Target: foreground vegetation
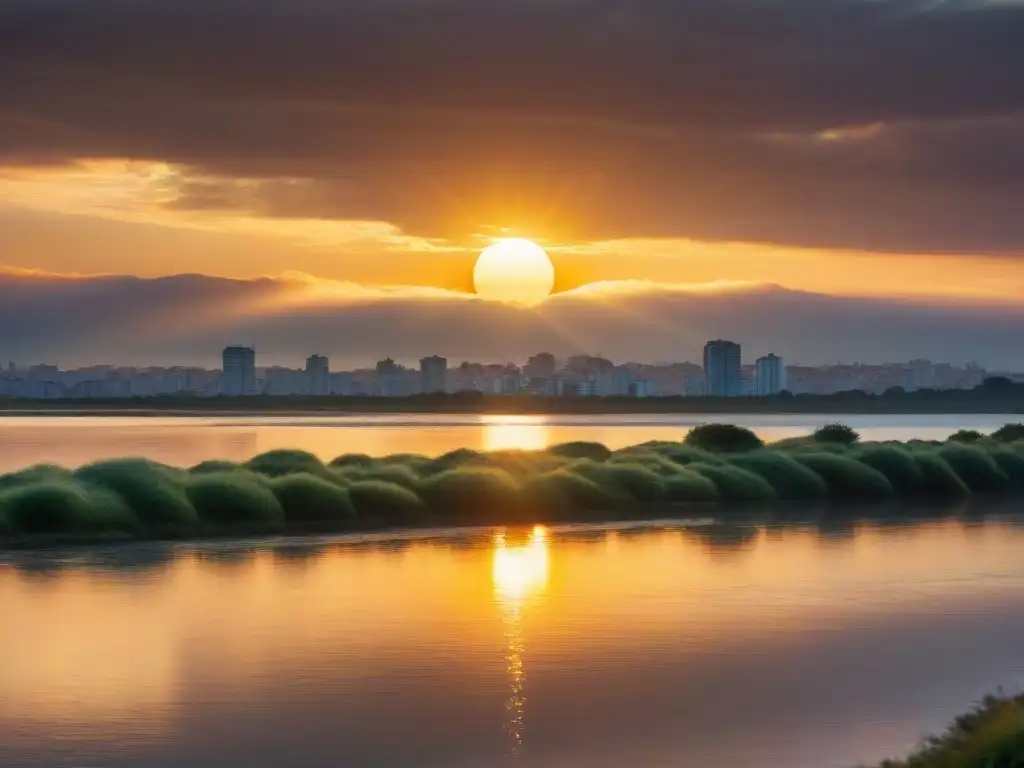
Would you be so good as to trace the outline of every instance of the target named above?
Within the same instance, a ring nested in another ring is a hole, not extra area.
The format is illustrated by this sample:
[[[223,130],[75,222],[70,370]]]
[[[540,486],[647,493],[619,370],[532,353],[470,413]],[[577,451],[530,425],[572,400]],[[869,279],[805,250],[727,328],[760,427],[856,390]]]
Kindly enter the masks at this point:
[[[0,542],[13,543],[43,538],[152,537],[319,532],[390,526],[519,524],[645,517],[711,510],[723,517],[745,505],[778,502],[841,502],[896,500],[955,500],[975,494],[1007,494],[1024,490],[1024,425],[1007,425],[988,437],[963,431],[946,442],[861,443],[856,432],[842,425],[828,425],[810,437],[786,440],[766,447],[751,431],[725,423],[697,426],[682,442],[653,442],[613,451],[597,443],[571,442],[541,451],[484,453],[462,449],[437,457],[405,454],[376,458],[359,454],[343,455],[328,463],[302,450],[279,450],[260,455],[243,464],[212,460],[184,470],[141,459],[110,459],[73,470],[45,464],[0,476]]]
[[[886,761],[878,768],[1019,768],[1024,765],[1024,696],[1009,697],[1000,695],[988,697],[972,711],[957,718],[942,734],[928,738],[911,756],[903,760]]]

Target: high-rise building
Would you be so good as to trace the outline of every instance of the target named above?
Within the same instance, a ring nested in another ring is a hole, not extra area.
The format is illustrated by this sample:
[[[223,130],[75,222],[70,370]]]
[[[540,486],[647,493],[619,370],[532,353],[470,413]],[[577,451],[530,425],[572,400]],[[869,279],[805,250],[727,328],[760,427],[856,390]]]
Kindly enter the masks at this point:
[[[306,359],[306,366],[305,370],[308,384],[308,389],[310,394],[316,396],[325,396],[331,394],[330,385],[330,381],[329,358],[315,353]]]
[[[741,365],[741,346],[735,342],[723,340],[714,340],[706,343],[704,350],[705,392],[708,396],[729,397],[739,397],[742,390]]]
[[[773,354],[769,354],[758,359],[755,366],[756,392],[757,396],[768,396],[777,395],[786,388],[786,372],[783,358]]]
[[[223,363],[223,377],[221,389],[222,394],[228,396],[249,396],[258,394],[256,378],[255,351],[253,347],[241,346],[228,346],[223,351],[222,357]]]
[[[447,392],[447,372],[448,362],[446,358],[434,355],[420,360],[420,382],[422,393],[442,393]]]
[[[551,378],[554,374],[557,368],[557,360],[551,353],[540,353],[530,357],[523,370],[526,375],[531,378]]]

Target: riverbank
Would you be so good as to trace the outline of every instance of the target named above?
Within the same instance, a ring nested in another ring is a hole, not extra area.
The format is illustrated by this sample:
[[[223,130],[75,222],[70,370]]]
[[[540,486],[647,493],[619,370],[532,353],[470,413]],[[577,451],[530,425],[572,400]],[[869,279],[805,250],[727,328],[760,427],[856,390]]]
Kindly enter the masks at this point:
[[[837,424],[822,428],[811,437],[786,440],[767,446],[751,431],[725,423],[697,426],[680,442],[652,442],[613,451],[598,443],[571,442],[540,451],[477,452],[463,448],[434,458],[406,453],[379,458],[349,453],[326,463],[302,450],[277,450],[257,456],[244,464],[210,460],[189,468],[170,467],[141,458],[104,461],[73,469],[44,464],[0,476],[0,545],[31,545],[38,542],[336,532],[401,527],[520,525],[712,514],[727,518],[753,506],[870,503],[884,514],[886,502],[925,504],[937,508],[972,496],[997,497],[1024,492],[1024,426],[1008,424],[989,437],[962,431],[945,442],[861,443],[853,430]]]

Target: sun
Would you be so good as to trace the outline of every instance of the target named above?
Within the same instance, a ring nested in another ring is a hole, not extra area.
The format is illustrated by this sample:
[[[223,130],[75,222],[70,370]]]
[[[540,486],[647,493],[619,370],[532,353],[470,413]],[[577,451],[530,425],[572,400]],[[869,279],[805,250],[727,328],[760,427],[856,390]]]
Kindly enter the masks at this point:
[[[476,263],[474,271],[474,285],[476,293],[483,299],[523,305],[536,305],[549,296],[553,288],[555,275],[553,264],[547,254],[541,247],[529,240],[518,238],[511,238],[498,241],[483,250]]]

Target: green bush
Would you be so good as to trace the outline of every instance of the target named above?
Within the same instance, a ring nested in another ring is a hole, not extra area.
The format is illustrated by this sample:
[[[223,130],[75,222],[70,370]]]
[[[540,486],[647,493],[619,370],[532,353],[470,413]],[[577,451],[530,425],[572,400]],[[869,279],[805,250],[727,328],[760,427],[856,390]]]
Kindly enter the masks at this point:
[[[360,517],[369,520],[379,520],[392,525],[422,525],[430,523],[432,519],[424,503],[417,494],[406,488],[395,484],[377,480],[357,481],[348,490],[353,506]]]
[[[694,427],[685,437],[685,443],[689,446],[709,451],[729,453],[749,451],[763,447],[763,442],[754,432],[747,428],[732,424],[711,423]]]
[[[232,473],[207,473],[194,476],[186,487],[187,493],[202,522],[216,531],[228,530],[233,532],[260,533],[278,532],[284,529],[285,514],[275,495],[268,487],[252,480],[244,474]]]
[[[358,453],[354,454],[345,454],[337,457],[330,462],[330,466],[336,468],[359,467],[366,467],[374,465],[377,462],[370,456],[365,454]]]
[[[271,488],[283,511],[286,522],[289,526],[314,527],[329,529],[347,528],[354,526],[357,520],[357,513],[350,496],[350,490],[338,486],[314,475],[303,473],[295,473],[274,479],[271,484]]]
[[[1024,763],[1024,697],[990,696],[970,712],[955,719],[952,725],[942,734],[930,737],[910,756],[904,760],[886,760],[878,768],[1017,768]]]
[[[652,452],[676,464],[683,466],[698,462],[713,464],[722,463],[722,459],[710,452],[681,442],[652,441],[636,447],[637,449]]]
[[[882,473],[889,481],[899,494],[910,495],[922,493],[926,487],[924,475],[918,463],[911,454],[904,450],[891,445],[874,445],[862,447],[854,456],[856,460]]]
[[[793,456],[801,463],[819,475],[828,484],[831,497],[839,499],[876,499],[893,495],[895,490],[889,480],[879,471],[848,457],[827,453],[797,453]]]
[[[932,495],[959,498],[971,495],[970,489],[948,463],[931,448],[914,452],[913,456],[922,473],[924,492]]]
[[[434,475],[474,463],[480,463],[484,455],[478,451],[466,448],[461,448],[446,453],[431,460],[425,467],[425,474]]]
[[[1007,476],[1010,488],[1017,490],[1024,488],[1024,456],[1017,452],[1006,448],[993,448],[989,453],[995,461],[1000,470]]]
[[[590,513],[612,510],[621,503],[621,499],[603,488],[597,483],[581,475],[575,474],[565,469],[558,469],[529,479],[524,486],[523,493],[530,507],[536,514],[537,520],[571,520]]]
[[[1024,424],[1018,423],[1009,423],[1004,425],[991,434],[991,438],[998,442],[1012,442],[1024,440]]]
[[[948,439],[953,442],[968,443],[974,443],[983,440],[984,436],[980,431],[969,429],[962,429],[952,434]]]
[[[759,502],[774,501],[778,497],[772,486],[759,475],[736,466],[724,464],[718,465],[696,463],[689,466],[689,470],[701,475],[714,483],[721,498],[726,501]]]
[[[332,476],[326,466],[313,454],[303,450],[285,449],[277,449],[256,456],[249,460],[245,465],[249,470],[268,477],[279,477],[295,473],[305,473],[331,480]]]
[[[827,497],[829,490],[824,480],[817,474],[788,455],[771,449],[738,455],[732,458],[732,463],[742,469],[760,476],[770,484],[779,498],[785,500],[813,500]]]
[[[687,469],[684,469],[664,479],[665,495],[666,500],[675,503],[706,503],[718,501],[721,495],[714,481],[698,472]]]
[[[206,460],[191,467],[188,471],[192,474],[219,473],[240,471],[244,469],[243,465],[231,461],[214,459],[212,460]]]
[[[592,461],[607,461],[611,456],[612,452],[604,445],[596,442],[576,441],[559,444],[551,447],[547,451],[552,455],[572,459],[588,459]]]
[[[523,500],[518,487],[508,473],[493,469],[464,467],[459,469],[448,470],[424,479],[419,486],[419,494],[430,510],[442,520],[459,524],[487,524],[497,522],[513,522],[520,518],[524,510]]]
[[[818,443],[827,443],[843,445],[847,446],[852,445],[859,441],[860,437],[859,433],[847,425],[839,423],[830,423],[816,430],[811,436],[814,441]]]
[[[973,492],[1004,492],[1009,486],[1009,480],[991,455],[979,447],[953,443],[939,448],[938,453]]]
[[[66,468],[49,464],[40,464],[6,474],[0,475],[0,490],[46,482],[56,483],[74,481],[74,474]]]
[[[374,480],[398,485],[410,490],[416,489],[421,479],[412,469],[402,465],[388,465],[384,464],[371,467],[350,473],[346,473],[353,482],[363,480]]]
[[[198,515],[183,487],[187,475],[155,463],[141,459],[119,459],[94,463],[81,468],[74,473],[75,477],[86,484],[95,485],[113,492],[125,502],[146,531],[162,535],[187,535],[194,532],[198,522]]]
[[[649,503],[661,501],[665,496],[665,488],[663,480],[655,473],[639,464],[633,463],[600,463],[584,460],[571,465],[569,471],[590,480],[598,485],[611,496],[626,501]]]
[[[117,497],[109,498],[101,491],[94,493],[81,483],[43,481],[32,485],[21,485],[0,493],[0,517],[4,518],[11,532],[32,535],[81,534],[108,531],[130,532],[137,528],[137,523],[129,510]]]

